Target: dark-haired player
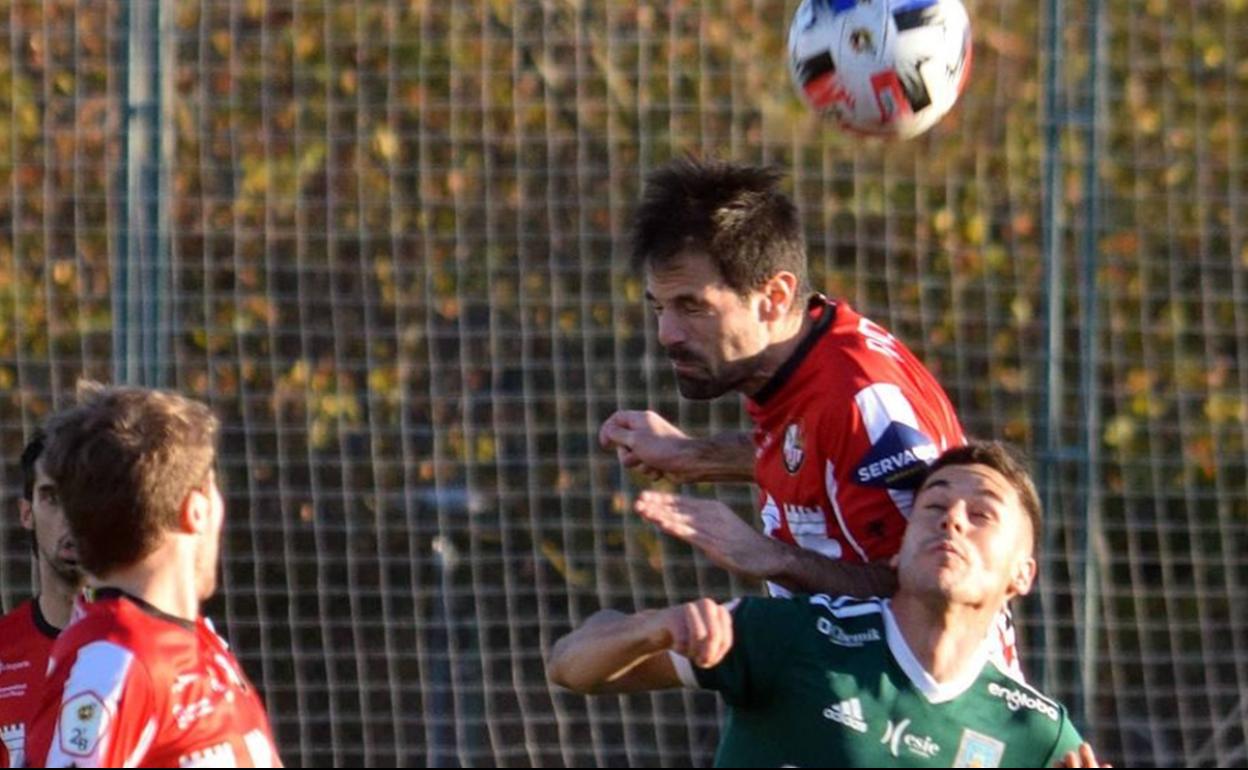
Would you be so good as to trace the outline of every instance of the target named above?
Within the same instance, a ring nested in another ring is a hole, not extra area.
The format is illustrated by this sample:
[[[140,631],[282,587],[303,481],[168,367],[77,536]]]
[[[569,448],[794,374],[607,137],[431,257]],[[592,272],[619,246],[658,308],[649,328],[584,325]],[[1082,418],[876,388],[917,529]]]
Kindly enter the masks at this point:
[[[84,578],[77,561],[77,549],[61,508],[56,488],[44,469],[42,458],[46,440],[40,429],[34,434],[21,455],[23,487],[19,508],[21,526],[31,532],[33,554],[38,576],[38,593],[0,619],[0,735],[8,757],[7,766],[24,767],[27,723],[42,689],[49,656],[54,640],[69,620],[75,597],[82,588]]]
[[[625,693],[686,686],[718,691],[729,707],[715,765],[738,767],[993,767],[1100,766],[1061,705],[1016,678],[993,657],[987,634],[1007,601],[1030,592],[1037,570],[1034,545],[1042,539],[1042,508],[1029,474],[1008,449],[997,443],[973,443],[944,452],[920,487],[897,560],[899,588],[890,600],[819,595],[778,598],[750,597],[725,605],[706,599],[662,609],[626,614],[604,609],[555,644],[548,667],[550,681],[581,693]]]
[[[741,393],[754,428],[752,438],[735,434],[692,438],[652,411],[622,411],[610,416],[599,431],[602,445],[615,448],[625,466],[679,481],[754,480],[759,488],[761,534],[720,502],[649,492],[638,498],[637,511],[669,534],[689,542],[722,567],[746,577],[767,580],[773,596],[795,591],[869,596],[890,594],[896,579],[886,563],[899,549],[917,484],[929,464],[944,450],[964,443],[963,431],[947,395],[925,366],[893,335],[849,306],[812,292],[807,276],[805,243],[796,207],[779,186],[781,174],[773,168],[683,158],[650,173],[635,219],[633,257],[646,276],[646,295],[657,319],[658,340],[672,363],[681,395],[693,399],[712,399],[731,392]],[[1003,614],[1000,630],[1002,655],[1009,666],[1017,666],[1008,614]]]

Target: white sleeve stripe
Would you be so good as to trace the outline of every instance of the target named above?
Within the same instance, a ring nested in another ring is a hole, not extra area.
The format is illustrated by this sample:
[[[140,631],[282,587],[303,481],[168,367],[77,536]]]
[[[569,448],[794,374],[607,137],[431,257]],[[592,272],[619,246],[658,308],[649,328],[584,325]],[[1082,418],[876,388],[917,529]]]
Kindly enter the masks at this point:
[[[147,752],[155,738],[158,725],[155,719],[149,719],[145,726],[141,735],[129,757],[125,761],[124,766],[128,768],[138,767],[143,760]]]
[[[64,766],[98,763],[107,752],[117,717],[117,708],[134,660],[133,652],[122,646],[108,641],[98,641],[86,645],[78,651],[62,691],[62,698],[55,729],[46,759],[47,766]]]
[[[865,551],[853,536],[844,518],[839,501],[839,484],[836,478],[835,466],[831,460],[826,460],[825,477],[826,494],[831,504],[839,527],[846,540],[864,563],[869,561]]]
[[[134,658],[133,652],[122,646],[106,640],[85,645],[79,650],[69,676],[64,686],[64,692],[71,696],[79,692],[88,691],[96,693],[111,707],[118,701]]]
[[[669,651],[669,657],[681,682],[686,688],[693,689],[702,689],[697,679],[690,661],[685,657],[673,651]]]
[[[917,430],[921,429],[912,405],[896,384],[890,383],[875,383],[863,389],[856,394],[854,399],[862,418],[872,444],[876,443],[893,422],[901,423]]]

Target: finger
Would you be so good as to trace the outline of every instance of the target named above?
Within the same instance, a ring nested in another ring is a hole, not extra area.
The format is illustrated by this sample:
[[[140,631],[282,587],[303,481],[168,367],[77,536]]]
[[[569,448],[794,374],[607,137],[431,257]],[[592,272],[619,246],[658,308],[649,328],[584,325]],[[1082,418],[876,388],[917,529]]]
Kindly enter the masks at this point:
[[[625,468],[632,469],[642,464],[642,460],[638,457],[629,449],[619,444],[616,450],[618,460]]]
[[[635,505],[639,513],[644,509],[651,512],[667,511],[672,510],[672,500],[674,496],[670,493],[654,490],[645,490],[638,495]]]
[[[710,610],[712,633],[714,643],[708,653],[707,667],[713,666],[720,663],[731,647],[733,630],[731,615],[725,607],[718,603],[712,603]]]
[[[604,422],[599,432],[599,443],[605,450],[614,447],[622,447],[631,448],[633,439],[633,433],[628,426],[616,420],[616,415]]]
[[[671,638],[670,650],[687,658],[688,634],[683,615],[683,608],[677,607],[670,609],[667,613],[666,624],[668,632]]]
[[[644,516],[642,518],[654,525],[664,534],[692,544],[699,539],[699,532],[695,529],[682,522],[659,518],[652,518]]]
[[[1083,763],[1082,767],[1094,768],[1100,766],[1096,758],[1090,743],[1085,742],[1080,746],[1079,751]]]
[[[600,426],[598,433],[598,440],[601,446],[605,449],[609,449],[612,443],[609,437],[617,418],[618,411],[607,418]]]
[[[688,517],[661,503],[657,504],[639,501],[635,506],[635,510],[640,517],[646,521],[657,526],[665,533],[684,538],[695,534],[697,530],[692,526],[692,522]]]
[[[733,641],[733,632],[732,617],[730,611],[722,605],[716,604],[712,611],[714,644],[710,651],[707,663],[707,667],[718,665],[731,649]]]
[[[695,661],[700,667],[705,667],[705,650],[708,634],[703,610],[699,607],[700,602],[696,602],[686,605],[687,611],[686,616],[688,624],[690,637],[689,641],[690,653],[689,657]]]

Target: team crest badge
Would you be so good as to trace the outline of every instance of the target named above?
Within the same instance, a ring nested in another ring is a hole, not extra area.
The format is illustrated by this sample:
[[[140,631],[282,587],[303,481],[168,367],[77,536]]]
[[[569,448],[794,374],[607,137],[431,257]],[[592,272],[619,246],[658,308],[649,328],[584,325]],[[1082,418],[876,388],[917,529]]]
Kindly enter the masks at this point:
[[[784,435],[783,452],[784,464],[789,473],[796,473],[802,464],[804,457],[804,440],[799,423],[793,423],[787,427]]]
[[[92,692],[83,692],[69,699],[62,706],[59,729],[61,750],[68,755],[83,757],[90,755],[97,747],[101,738],[107,731],[111,716],[101,699]]]
[[[1005,743],[969,729],[964,729],[953,766],[961,768],[994,768],[999,767],[1005,750]]]

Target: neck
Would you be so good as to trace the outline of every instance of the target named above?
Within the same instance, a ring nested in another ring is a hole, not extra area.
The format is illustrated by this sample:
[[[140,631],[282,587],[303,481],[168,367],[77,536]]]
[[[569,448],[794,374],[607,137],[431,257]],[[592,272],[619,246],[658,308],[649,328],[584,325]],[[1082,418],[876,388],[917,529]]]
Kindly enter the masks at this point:
[[[794,354],[798,347],[810,332],[813,324],[804,304],[800,311],[787,314],[784,318],[771,325],[769,330],[770,342],[759,356],[759,364],[752,375],[740,390],[744,395],[752,397],[765,386]]]
[[[920,664],[937,682],[944,683],[954,680],[966,673],[968,668],[979,663],[977,652],[984,643],[999,610],[978,606],[959,604],[946,601],[934,602],[929,598],[912,594],[902,589],[891,600],[892,611],[904,639]]]
[[[100,578],[99,585],[117,588],[145,601],[166,614],[193,622],[198,618],[200,605],[196,585],[193,553],[185,552],[177,538],[167,538],[162,545],[139,562],[124,568],[115,570]]]
[[[40,560],[39,575],[39,592],[37,600],[41,614],[49,624],[61,630],[68,624],[72,611],[74,599],[82,586],[80,582],[68,582],[46,564],[45,560]]]

